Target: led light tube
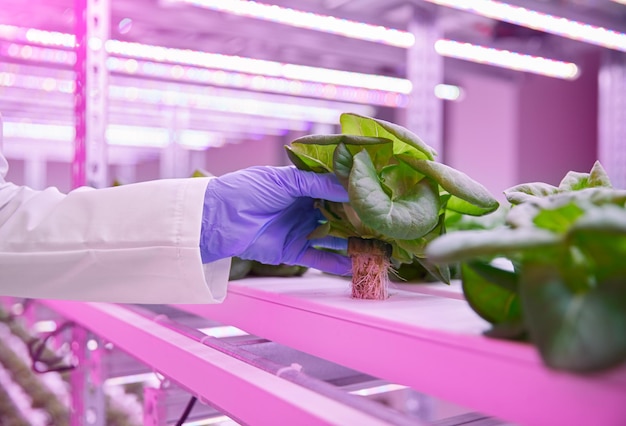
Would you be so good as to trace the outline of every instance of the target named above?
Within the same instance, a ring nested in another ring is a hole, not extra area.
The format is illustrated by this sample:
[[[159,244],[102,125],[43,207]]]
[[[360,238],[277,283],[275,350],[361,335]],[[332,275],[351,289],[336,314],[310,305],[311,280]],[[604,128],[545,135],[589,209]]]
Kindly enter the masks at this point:
[[[411,92],[412,86],[409,80],[401,78],[344,71],[291,64],[204,52],[154,46],[115,40],[109,40],[104,44],[108,54],[136,58],[154,60],[160,62],[174,63],[241,72],[272,77],[282,77],[292,80],[326,83],[344,86],[379,90],[407,94]]]
[[[446,100],[455,101],[460,99],[462,95],[462,91],[460,87],[454,85],[442,84],[436,85],[434,90],[435,96],[441,99]]]
[[[168,0],[171,4],[182,3],[226,13],[279,23],[295,27],[303,28],[332,34],[404,48],[412,46],[416,41],[412,33],[395,29],[318,14],[267,4],[244,0]]]
[[[143,373],[116,377],[111,377],[104,380],[104,386],[122,386],[128,384],[138,383],[142,383],[148,386],[156,387],[158,388],[161,382],[158,376],[153,372]]]
[[[208,336],[218,338],[235,337],[247,335],[249,334],[244,331],[232,326],[214,326],[210,327],[197,329]]]
[[[161,148],[167,146],[170,142],[170,130],[165,128],[118,125],[109,125],[106,130],[106,140],[109,145],[145,147]],[[75,131],[74,126],[57,124],[27,123],[4,121],[4,138],[11,138],[45,140],[60,142],[73,142]],[[225,142],[222,136],[209,132],[190,130],[184,130],[179,133],[177,141],[182,146],[195,150],[222,146]]]
[[[560,17],[492,0],[425,0],[431,3],[466,11],[490,18],[538,30],[567,38],[621,51],[626,51],[626,34],[605,28],[567,19]]]
[[[250,90],[257,92],[268,92],[298,96],[318,98],[355,103],[399,107],[407,106],[408,101],[407,96],[399,93],[354,87],[337,86],[333,84],[320,83],[292,80],[281,77],[272,77],[219,70],[167,64],[140,60],[109,57],[107,61],[107,67],[109,71],[134,76],[140,75],[155,78],[170,79],[198,84]]]
[[[226,89],[205,88],[201,90],[184,88],[177,85],[169,85],[165,88],[140,87],[116,85],[110,85],[108,93],[110,99],[128,102],[138,102],[156,105],[172,105],[203,110],[221,111],[229,113],[234,113],[301,122],[315,122],[331,124],[336,123],[341,112],[348,110],[365,115],[373,115],[373,108],[369,105],[357,105],[353,104],[310,100],[304,106],[289,96],[271,95],[257,95],[255,99],[244,95],[243,92]],[[15,87],[36,90],[54,91],[66,94],[72,94],[74,82],[70,80],[35,76],[23,73],[3,72],[0,67],[0,87]],[[293,127],[293,123],[282,122],[280,129],[305,130],[300,127]],[[280,123],[266,122],[277,128]]]
[[[178,49],[116,40],[107,40],[105,44],[106,49],[109,54],[138,59],[146,59],[161,62],[172,63],[241,72],[272,77],[282,77],[294,80],[309,81],[394,92],[406,94],[411,92],[411,82],[407,79],[305,66],[234,56],[182,49]],[[0,25],[0,37],[47,46],[74,48],[74,35],[34,29],[28,29],[6,25]],[[25,59],[32,59],[31,46],[16,46],[9,46],[9,55],[13,57],[21,57]],[[63,56],[57,62],[73,63],[73,56],[67,57]],[[66,55],[72,53],[65,51],[59,52]],[[39,51],[38,56],[43,56],[43,51]],[[94,42],[89,45],[99,44]]]
[[[541,57],[520,54],[518,53],[448,40],[438,40],[435,44],[435,49],[440,55],[482,63],[515,70],[522,71],[569,80],[577,78],[579,74],[579,69],[575,64],[553,60]]]
[[[387,384],[352,391],[348,392],[355,395],[364,396],[369,396],[384,393],[400,390],[407,389],[408,387],[403,385],[393,384]]]

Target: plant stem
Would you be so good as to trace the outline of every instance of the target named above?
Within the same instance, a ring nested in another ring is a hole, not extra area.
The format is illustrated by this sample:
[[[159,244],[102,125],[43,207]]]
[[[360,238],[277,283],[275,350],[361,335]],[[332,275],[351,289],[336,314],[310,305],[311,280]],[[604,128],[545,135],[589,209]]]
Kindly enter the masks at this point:
[[[356,237],[350,237],[348,240],[348,253],[352,261],[352,289],[351,294],[353,298],[362,299],[385,300],[388,296],[388,292],[389,280],[388,276],[390,265],[391,249],[390,245],[382,241],[374,239],[363,239]]]

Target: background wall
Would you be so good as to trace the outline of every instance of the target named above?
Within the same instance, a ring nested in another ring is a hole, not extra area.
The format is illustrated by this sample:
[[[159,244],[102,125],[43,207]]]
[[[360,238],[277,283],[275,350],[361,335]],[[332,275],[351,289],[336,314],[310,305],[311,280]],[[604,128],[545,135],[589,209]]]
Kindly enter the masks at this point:
[[[598,78],[599,54],[590,54],[585,59],[580,77],[573,82],[530,74],[514,73],[495,73],[475,67],[457,75],[455,83],[462,87],[464,94],[462,101],[446,103],[445,111],[445,133],[443,161],[467,174],[484,185],[499,199],[504,199],[502,191],[518,183],[540,181],[557,185],[568,170],[589,171],[598,156],[597,142],[598,136]]]
[[[568,81],[526,74],[519,87],[519,139],[517,143],[519,173],[517,177],[520,182],[541,181],[557,185],[568,170],[588,172],[597,158],[598,120],[598,82],[599,54],[585,56],[585,62],[580,64],[582,72],[578,80]]]
[[[516,183],[518,174],[516,149],[519,124],[518,83],[509,77],[496,77],[474,72],[469,72],[462,75],[456,83],[463,88],[464,95],[461,101],[446,104],[444,121],[445,129],[443,162],[466,173],[475,180],[486,186],[497,199],[504,199],[502,191]]]

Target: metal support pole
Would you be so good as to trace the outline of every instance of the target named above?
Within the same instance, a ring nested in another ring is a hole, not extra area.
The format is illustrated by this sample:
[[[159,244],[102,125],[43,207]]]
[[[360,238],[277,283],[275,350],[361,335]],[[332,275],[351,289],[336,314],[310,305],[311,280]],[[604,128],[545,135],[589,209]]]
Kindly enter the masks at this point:
[[[603,59],[599,73],[599,117],[598,121],[599,127],[598,154],[599,160],[606,170],[614,187],[626,189],[626,54],[621,52],[606,50]]]
[[[442,125],[442,101],[434,95],[435,85],[442,83],[443,77],[443,58],[437,54],[434,48],[435,43],[441,36],[435,16],[435,11],[431,12],[426,10],[416,9],[408,28],[415,38],[415,44],[407,49],[407,77],[411,82],[413,87],[406,110],[405,126],[410,130],[416,133],[439,153],[439,161],[443,156]]]
[[[24,166],[24,181],[26,185],[31,188],[41,190],[45,188],[46,184],[47,163],[46,159],[38,155],[33,155],[25,159]]]
[[[78,365],[72,372],[70,378],[72,402],[72,412],[70,426],[106,426],[106,418],[105,395],[103,389],[103,385],[105,374],[105,366],[101,359],[104,348],[100,341],[84,328],[76,326],[72,331],[72,349]]]
[[[75,152],[72,167],[72,186],[77,187],[87,185],[99,188],[106,186],[107,171],[106,141],[108,73],[106,66],[106,52],[105,45],[110,33],[110,5],[108,0],[75,0],[76,61],[75,66]]]
[[[165,121],[168,125],[169,137],[168,144],[162,148],[160,155],[160,178],[174,178],[189,177],[193,171],[189,169],[190,160],[188,151],[181,146],[180,141],[181,131],[187,127],[189,122],[189,114],[187,110],[183,110],[179,108],[175,108],[164,111],[165,117]]]
[[[151,387],[144,387],[143,422],[144,426],[167,426],[167,413],[165,401],[166,397],[166,393],[163,389]]]

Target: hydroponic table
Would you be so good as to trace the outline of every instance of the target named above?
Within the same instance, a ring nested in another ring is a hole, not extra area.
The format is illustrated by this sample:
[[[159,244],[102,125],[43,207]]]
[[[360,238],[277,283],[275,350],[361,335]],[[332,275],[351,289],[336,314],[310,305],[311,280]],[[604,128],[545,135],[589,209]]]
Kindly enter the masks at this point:
[[[442,284],[418,285],[395,285],[387,301],[362,301],[349,298],[349,281],[310,271],[306,276],[295,278],[252,278],[230,283],[226,301],[218,305],[176,305],[179,309],[243,329],[248,332],[385,380],[409,386],[414,389],[499,418],[524,425],[590,425],[617,426],[626,424],[626,368],[620,368],[607,373],[585,376],[551,370],[545,367],[534,348],[526,344],[490,339],[481,334],[489,325],[476,315],[464,301],[457,282],[449,287]]]

